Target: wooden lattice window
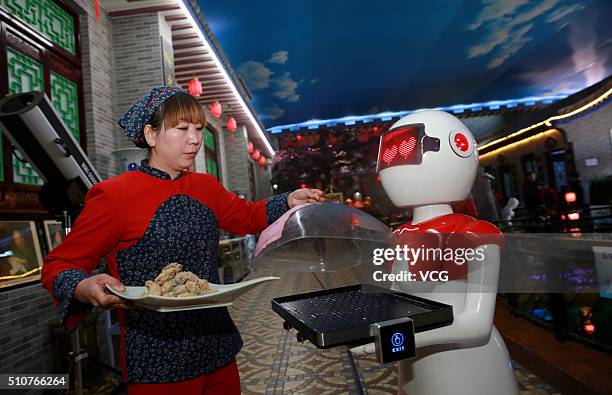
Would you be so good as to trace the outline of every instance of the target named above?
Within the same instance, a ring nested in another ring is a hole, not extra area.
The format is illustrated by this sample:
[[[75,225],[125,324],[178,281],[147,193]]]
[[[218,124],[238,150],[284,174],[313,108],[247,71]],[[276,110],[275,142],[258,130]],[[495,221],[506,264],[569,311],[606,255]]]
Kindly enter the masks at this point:
[[[78,23],[77,15],[59,2],[48,0],[0,0],[0,94],[4,96],[10,94],[32,91],[44,91],[50,99],[55,109],[76,140],[85,149],[84,119],[83,115],[81,65],[77,39]],[[0,198],[0,212],[5,212],[10,209],[40,210],[35,195],[43,180],[36,172],[10,144],[4,135],[0,140],[0,187],[2,191]],[[21,194],[28,197],[7,201],[6,195],[18,196]]]
[[[10,13],[18,18],[39,33],[71,54],[76,56],[76,39],[75,18],[60,6],[51,0],[0,0],[0,6],[4,6]]]
[[[217,157],[217,144],[215,132],[205,128],[203,132],[204,134],[203,139],[205,152],[206,172],[213,175],[219,180],[219,173]]]

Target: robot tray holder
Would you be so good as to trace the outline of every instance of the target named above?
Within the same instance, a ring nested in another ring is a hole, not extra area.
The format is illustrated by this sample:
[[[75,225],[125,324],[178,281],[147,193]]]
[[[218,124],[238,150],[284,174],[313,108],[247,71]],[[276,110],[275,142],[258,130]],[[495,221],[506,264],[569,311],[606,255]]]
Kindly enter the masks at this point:
[[[350,286],[276,298],[272,300],[272,309],[285,320],[285,329],[296,328],[299,341],[307,339],[320,348],[328,348],[343,345],[357,345],[369,343],[376,337],[376,328],[399,320],[407,321],[406,317],[411,318],[415,333],[453,324],[453,312],[451,306],[373,285],[360,284]],[[302,206],[287,213],[261,235],[256,254],[257,268],[281,271],[328,273],[349,268],[366,267],[362,265],[372,265],[372,248],[395,246],[396,241],[389,227],[367,213],[341,204],[324,203]]]
[[[344,345],[356,346],[373,342],[372,325],[406,317],[413,319],[415,333],[450,325],[453,321],[452,306],[367,284],[359,284],[350,286],[276,298],[272,300],[272,309],[285,320],[284,329],[296,328],[299,342],[308,339],[319,348],[329,348]]]

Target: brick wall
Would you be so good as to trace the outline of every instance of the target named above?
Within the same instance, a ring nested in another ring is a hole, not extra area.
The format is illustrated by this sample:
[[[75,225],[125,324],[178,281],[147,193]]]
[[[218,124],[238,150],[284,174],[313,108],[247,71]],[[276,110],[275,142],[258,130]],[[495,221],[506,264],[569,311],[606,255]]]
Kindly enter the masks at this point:
[[[256,190],[256,194],[255,199],[259,200],[270,196],[272,191],[271,186],[271,171],[267,168],[265,168],[255,163]]]
[[[88,157],[102,178],[106,179],[118,173],[118,165],[111,154],[116,145],[115,118],[115,92],[114,85],[112,39],[111,22],[105,12],[100,12],[100,20],[96,21],[92,5],[90,0],[76,0],[77,6],[86,12],[80,14],[80,31],[83,74],[83,89],[85,113]]]
[[[591,181],[596,178],[608,176],[612,175],[612,143],[611,139],[612,121],[612,105],[609,99],[605,104],[589,114],[574,119],[566,123],[557,125],[566,132],[568,141],[572,143],[576,167],[582,179]],[[595,158],[598,162],[597,166],[586,166],[585,160]]]
[[[232,143],[228,139],[224,139],[225,152],[223,153],[226,157],[227,171],[227,185],[224,187],[233,192],[239,192],[245,194],[248,198],[252,199],[255,192],[250,190],[249,174],[248,169],[248,153],[246,148],[247,144],[247,134],[245,126],[239,126],[234,133],[236,140]]]
[[[0,343],[3,347],[0,351],[0,373],[47,373],[53,370],[53,354],[51,348],[51,333],[48,321],[57,317],[51,296],[38,283],[11,290],[0,292]]]
[[[122,114],[139,98],[148,90],[153,87],[163,85],[163,75],[160,34],[161,30],[159,16],[155,13],[141,15],[125,16],[112,18],[112,29],[113,47],[115,62],[114,72],[116,76],[115,81],[115,92],[122,92],[116,96],[116,118]],[[130,140],[125,137],[117,125],[115,129],[118,137],[116,147],[133,146]]]

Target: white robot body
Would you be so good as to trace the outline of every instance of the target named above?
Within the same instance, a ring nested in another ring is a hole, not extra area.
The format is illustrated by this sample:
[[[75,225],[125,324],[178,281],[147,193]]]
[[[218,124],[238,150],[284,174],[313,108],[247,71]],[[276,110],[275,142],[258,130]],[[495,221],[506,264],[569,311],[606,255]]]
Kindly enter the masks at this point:
[[[394,288],[403,292],[453,305],[454,321],[452,325],[416,334],[417,359],[399,362],[399,393],[414,395],[445,394],[468,395],[518,395],[518,388],[505,344],[493,324],[500,256],[499,245],[484,243],[485,260],[467,262],[467,278],[419,285],[420,294],[415,293],[415,284],[410,282],[396,283]],[[414,207],[413,221],[403,227],[418,229],[423,232],[436,233],[445,216],[452,215],[451,202],[464,200],[468,197],[477,174],[478,160],[475,141],[469,129],[456,117],[440,111],[427,110],[412,114],[400,120],[387,132],[381,136],[381,145],[379,149],[378,169],[383,187],[391,200],[397,207]],[[471,224],[483,223],[466,216],[455,215],[455,219]],[[396,261],[393,271],[410,269]]]
[[[399,364],[399,394],[408,395],[474,394],[518,394],[518,388],[503,339],[494,326],[486,344],[477,343],[473,344],[463,343],[461,349],[459,343],[445,347],[441,345],[422,348],[418,349],[419,358],[411,363],[403,362]]]

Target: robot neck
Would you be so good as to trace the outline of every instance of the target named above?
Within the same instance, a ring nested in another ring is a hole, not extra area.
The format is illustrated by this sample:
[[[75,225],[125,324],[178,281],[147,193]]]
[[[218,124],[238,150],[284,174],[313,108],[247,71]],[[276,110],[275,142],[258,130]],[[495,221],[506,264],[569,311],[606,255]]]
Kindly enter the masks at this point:
[[[413,217],[412,224],[415,225],[438,217],[449,214],[453,213],[452,207],[448,204],[438,204],[434,205],[431,205],[415,207],[413,211]]]

